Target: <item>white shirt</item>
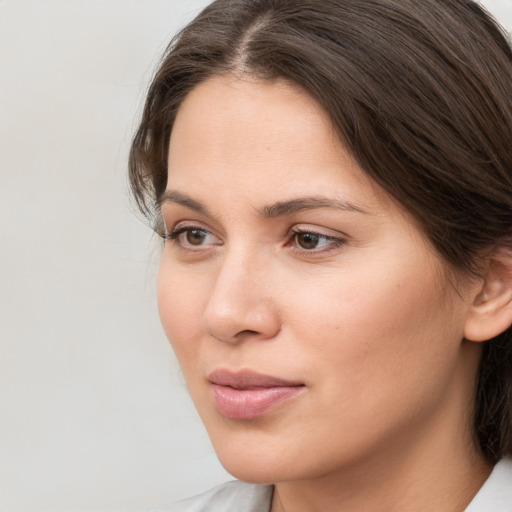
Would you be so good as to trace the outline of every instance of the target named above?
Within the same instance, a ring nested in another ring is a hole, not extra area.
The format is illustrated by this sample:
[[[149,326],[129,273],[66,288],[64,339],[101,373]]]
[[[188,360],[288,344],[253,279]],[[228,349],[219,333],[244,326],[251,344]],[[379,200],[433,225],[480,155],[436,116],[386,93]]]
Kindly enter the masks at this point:
[[[512,512],[512,458],[501,459],[494,468],[490,476],[468,506],[465,512]]]
[[[154,509],[148,512],[269,512],[272,500],[273,485],[260,485],[250,484],[238,481],[232,481],[197,496]],[[512,512],[512,459],[502,459],[494,468],[491,474],[464,512]]]

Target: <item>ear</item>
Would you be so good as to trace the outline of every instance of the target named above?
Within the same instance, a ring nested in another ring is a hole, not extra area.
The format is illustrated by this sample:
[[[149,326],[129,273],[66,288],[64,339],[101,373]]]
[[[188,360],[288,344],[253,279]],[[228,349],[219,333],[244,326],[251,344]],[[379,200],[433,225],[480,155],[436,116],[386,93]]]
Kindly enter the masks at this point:
[[[512,325],[512,249],[500,247],[493,252],[487,266],[482,280],[475,296],[465,323],[464,335],[467,340],[478,342],[489,340],[500,334]]]

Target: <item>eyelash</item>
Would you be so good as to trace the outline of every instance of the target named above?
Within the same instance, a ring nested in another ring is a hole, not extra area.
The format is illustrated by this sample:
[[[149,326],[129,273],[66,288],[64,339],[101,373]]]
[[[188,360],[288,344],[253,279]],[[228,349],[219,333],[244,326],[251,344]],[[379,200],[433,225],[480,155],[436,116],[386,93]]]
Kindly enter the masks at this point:
[[[295,242],[294,250],[300,251],[301,253],[310,254],[325,254],[334,250],[338,249],[346,243],[346,239],[342,237],[338,237],[311,230],[294,228],[292,231],[291,243]],[[312,236],[317,237],[321,240],[328,242],[325,248],[319,250],[315,248],[313,249],[306,249],[302,248],[297,245],[297,237],[300,235],[308,235]]]
[[[303,254],[325,254],[337,249],[346,243],[346,239],[342,237],[337,237],[318,232],[311,230],[295,228],[291,230],[291,236],[287,245],[294,244],[293,249]],[[180,236],[188,232],[197,231],[208,235],[212,235],[212,233],[203,227],[192,225],[179,227],[168,234],[167,233],[162,235],[164,242],[169,240],[175,242],[180,249],[187,250],[194,250],[186,247],[179,239]],[[328,242],[327,248],[321,249],[319,250],[315,248],[311,249],[305,249],[298,246],[297,239],[299,235],[309,235]],[[201,247],[199,244],[197,247]]]
[[[168,240],[173,241],[179,241],[178,239],[182,234],[193,231],[198,231],[207,234],[211,234],[211,232],[204,228],[200,226],[188,225],[190,226],[185,226],[175,229],[170,233],[166,233],[162,235],[164,242]]]

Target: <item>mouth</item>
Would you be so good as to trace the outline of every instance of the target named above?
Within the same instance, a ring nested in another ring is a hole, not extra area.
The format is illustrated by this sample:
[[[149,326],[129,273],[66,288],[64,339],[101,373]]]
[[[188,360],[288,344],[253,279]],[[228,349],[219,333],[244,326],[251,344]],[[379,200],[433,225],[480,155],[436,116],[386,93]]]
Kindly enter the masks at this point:
[[[214,400],[218,410],[225,417],[238,420],[252,420],[262,417],[282,404],[296,397],[304,391],[306,386],[301,382],[284,380],[276,377],[260,374],[247,370],[236,372],[222,369],[214,371],[208,378],[213,392]]]

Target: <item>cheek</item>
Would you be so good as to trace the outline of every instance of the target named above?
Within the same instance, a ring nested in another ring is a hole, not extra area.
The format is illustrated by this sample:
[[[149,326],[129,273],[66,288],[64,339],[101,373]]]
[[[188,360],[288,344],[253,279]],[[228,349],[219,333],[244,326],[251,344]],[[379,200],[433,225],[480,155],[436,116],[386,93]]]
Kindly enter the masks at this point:
[[[197,340],[200,329],[200,323],[201,313],[206,294],[201,280],[191,278],[180,269],[162,259],[158,275],[157,292],[159,314],[164,331],[172,346],[181,365],[185,366],[198,350]]]
[[[339,439],[339,442],[320,444],[316,448],[328,457],[344,450],[360,453],[397,431],[407,432],[410,425],[421,425],[444,400],[453,381],[460,345],[460,314],[441,289],[437,272],[424,266],[422,274],[415,266],[404,265],[399,270],[385,272],[366,266],[365,274],[337,272],[325,279],[318,289],[303,281],[301,289],[289,287],[287,295],[288,326],[292,333],[287,353],[294,354],[306,370],[314,400],[314,414],[307,410],[311,417],[323,418],[314,425],[318,439]],[[294,418],[296,425],[311,420]],[[324,411],[330,411],[328,418]]]
[[[302,340],[302,347],[323,374],[332,374],[335,367],[337,373],[332,381],[334,387],[342,382],[341,389],[347,389],[346,379],[350,380],[351,393],[359,388],[362,396],[372,386],[372,395],[376,396],[381,389],[384,395],[394,390],[402,393],[401,387],[424,383],[428,386],[433,380],[428,376],[438,371],[442,380],[449,375],[449,368],[454,362],[462,338],[463,316],[458,313],[454,300],[449,299],[447,291],[443,290],[437,270],[429,264],[411,265],[402,260],[402,264],[395,268],[367,264],[351,271],[338,271],[324,278],[320,286],[302,282],[301,289],[290,287],[287,294],[287,309],[293,317],[289,322],[295,340]],[[401,261],[396,257],[392,261]]]

